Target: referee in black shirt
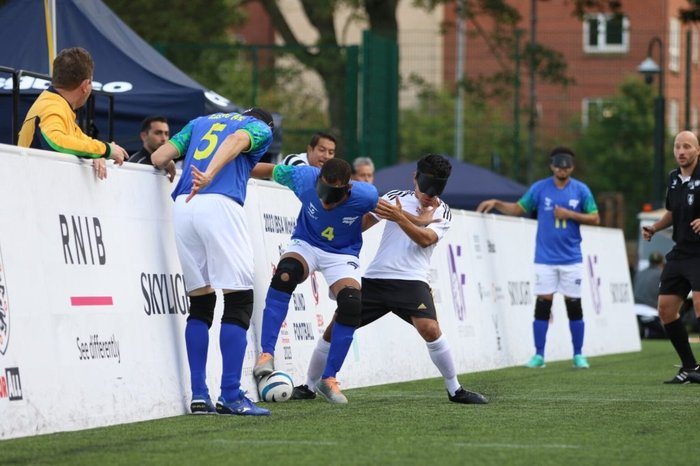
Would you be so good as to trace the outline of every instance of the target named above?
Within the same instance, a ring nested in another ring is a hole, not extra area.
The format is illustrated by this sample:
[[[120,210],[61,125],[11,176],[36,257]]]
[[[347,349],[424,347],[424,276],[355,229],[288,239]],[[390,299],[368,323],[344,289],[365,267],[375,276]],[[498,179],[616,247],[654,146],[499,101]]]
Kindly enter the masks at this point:
[[[656,232],[672,225],[675,245],[666,257],[667,263],[660,278],[658,305],[658,312],[667,334],[683,364],[677,375],[664,383],[675,384],[700,383],[700,370],[688,340],[688,334],[679,313],[682,304],[691,290],[696,316],[700,318],[700,169],[698,162],[700,147],[697,136],[689,131],[682,131],[676,137],[674,143],[674,157],[679,167],[670,172],[666,197],[666,212],[663,217],[652,225],[641,228],[644,237],[648,242]]]

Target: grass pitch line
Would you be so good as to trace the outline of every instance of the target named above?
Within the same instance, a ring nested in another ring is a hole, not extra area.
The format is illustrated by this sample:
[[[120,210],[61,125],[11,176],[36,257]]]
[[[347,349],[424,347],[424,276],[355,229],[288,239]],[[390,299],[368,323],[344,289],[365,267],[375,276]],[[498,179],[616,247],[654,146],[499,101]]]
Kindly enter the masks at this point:
[[[255,445],[299,445],[322,446],[329,446],[338,445],[338,442],[332,441],[319,441],[297,440],[269,440],[247,439],[237,439],[233,440],[229,439],[213,439],[209,441],[209,443],[222,444],[232,444]]]
[[[504,448],[517,449],[577,449],[582,447],[578,445],[554,444],[544,444],[540,445],[520,444],[498,443],[455,443],[454,445],[459,447],[480,448],[489,448],[500,449]]]

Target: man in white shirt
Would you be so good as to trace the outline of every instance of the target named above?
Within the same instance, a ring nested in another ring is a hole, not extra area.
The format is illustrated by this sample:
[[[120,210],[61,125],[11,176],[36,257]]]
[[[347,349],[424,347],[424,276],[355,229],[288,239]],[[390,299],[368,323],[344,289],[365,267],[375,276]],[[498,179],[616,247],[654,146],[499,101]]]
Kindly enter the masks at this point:
[[[485,404],[489,401],[481,394],[465,390],[459,383],[451,349],[438,324],[434,303],[428,281],[430,259],[437,243],[450,227],[452,215],[448,205],[439,199],[451,172],[450,162],[442,156],[430,153],[419,160],[414,180],[415,191],[390,191],[381,198],[375,210],[376,215],[366,214],[363,220],[363,228],[367,229],[382,219],[387,220],[378,251],[362,278],[362,310],[360,328],[391,312],[413,326],[425,341],[432,361],[443,375],[450,401],[467,404]],[[292,399],[314,399],[316,384],[320,378],[329,350],[332,325],[329,325],[313,352],[308,369],[306,384],[294,388]]]
[[[328,133],[318,132],[313,135],[307,148],[306,153],[292,154],[287,155],[280,163],[283,165],[309,165],[321,168],[325,162],[335,156],[337,142],[335,137]]]

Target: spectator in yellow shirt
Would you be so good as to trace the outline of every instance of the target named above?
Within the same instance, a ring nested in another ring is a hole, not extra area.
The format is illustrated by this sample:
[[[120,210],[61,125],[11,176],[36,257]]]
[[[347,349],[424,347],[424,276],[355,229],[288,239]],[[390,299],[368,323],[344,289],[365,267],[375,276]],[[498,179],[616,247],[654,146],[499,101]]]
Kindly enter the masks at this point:
[[[94,159],[95,172],[99,179],[105,179],[107,175],[106,168],[106,159],[111,159],[120,166],[128,156],[125,150],[114,142],[108,143],[86,136],[76,122],[76,110],[86,103],[91,93],[94,62],[88,51],[79,47],[63,49],[54,59],[53,68],[52,85],[46,90],[42,92],[29,110],[19,133],[19,146],[37,148],[71,154],[84,158]]]

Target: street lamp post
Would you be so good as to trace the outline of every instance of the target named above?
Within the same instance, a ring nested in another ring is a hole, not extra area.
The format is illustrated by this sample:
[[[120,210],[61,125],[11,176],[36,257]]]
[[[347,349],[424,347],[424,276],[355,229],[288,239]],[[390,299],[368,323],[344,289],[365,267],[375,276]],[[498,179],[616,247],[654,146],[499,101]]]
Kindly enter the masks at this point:
[[[664,85],[664,52],[662,40],[656,35],[649,41],[647,57],[638,67],[638,71],[643,74],[647,83],[651,84],[655,74],[659,74],[658,85],[658,92],[654,104],[654,118],[655,122],[654,131],[654,162],[653,191],[655,207],[661,207],[663,203],[665,188],[664,157],[665,135],[665,108]],[[659,65],[651,58],[653,50],[655,44],[658,45],[659,53]]]

